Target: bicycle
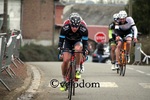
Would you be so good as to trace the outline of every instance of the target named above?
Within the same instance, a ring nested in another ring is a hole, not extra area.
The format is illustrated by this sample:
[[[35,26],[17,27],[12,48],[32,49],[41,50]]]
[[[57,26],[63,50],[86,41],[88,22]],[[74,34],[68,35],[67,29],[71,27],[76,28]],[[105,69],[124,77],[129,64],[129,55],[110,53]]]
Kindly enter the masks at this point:
[[[120,52],[118,64],[119,65],[119,69],[117,69],[117,73],[118,73],[121,75],[119,76],[124,76],[126,71],[126,65],[128,60],[127,55],[127,46],[126,48],[127,42],[125,41],[129,41],[124,39],[126,38],[123,38],[123,41],[122,46]],[[133,42],[133,47],[135,47],[136,43],[137,42]],[[119,72],[120,70],[120,73]]]
[[[76,51],[73,49],[74,50],[70,50],[62,48],[61,47],[62,52],[70,52],[71,54],[70,64],[68,69],[66,75],[67,84],[66,85],[67,89],[65,90],[68,90],[68,99],[71,100],[72,99],[72,95],[75,95],[75,81],[77,81],[76,77],[75,79],[76,67],[76,58],[75,53],[83,53],[83,51],[81,52]]]
[[[121,50],[120,49],[119,62],[118,60],[119,69],[117,69],[117,73],[119,73],[120,70],[120,76],[124,76],[126,71],[127,57],[126,52],[127,54],[126,49],[126,44],[127,44],[125,39],[123,39],[123,42]]]

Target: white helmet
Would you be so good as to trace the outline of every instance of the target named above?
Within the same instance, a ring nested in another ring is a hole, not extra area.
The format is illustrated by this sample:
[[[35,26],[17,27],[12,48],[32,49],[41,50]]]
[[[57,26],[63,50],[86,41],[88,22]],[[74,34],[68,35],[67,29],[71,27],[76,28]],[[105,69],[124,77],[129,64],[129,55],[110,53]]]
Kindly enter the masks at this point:
[[[114,19],[117,19],[119,15],[118,13],[115,13],[113,16]]]
[[[120,19],[125,18],[127,17],[127,15],[126,11],[123,10],[119,12],[119,18],[122,18]]]

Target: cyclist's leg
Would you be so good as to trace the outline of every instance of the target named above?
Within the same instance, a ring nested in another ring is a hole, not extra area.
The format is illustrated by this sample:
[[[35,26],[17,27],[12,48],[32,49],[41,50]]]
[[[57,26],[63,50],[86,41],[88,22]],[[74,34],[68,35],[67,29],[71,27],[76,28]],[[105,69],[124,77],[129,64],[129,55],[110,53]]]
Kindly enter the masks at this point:
[[[111,57],[111,61],[112,65],[111,69],[115,69],[114,65],[115,63],[115,52],[116,46],[115,42],[111,42],[110,46],[111,44],[111,52],[110,50]]]
[[[111,55],[111,61],[114,62],[115,60],[115,52],[116,46],[115,42],[112,42],[111,45],[111,53],[110,51]]]
[[[127,39],[126,44],[127,42],[126,48],[127,54],[128,64],[130,61],[130,52],[132,40],[132,34],[128,34],[126,37],[126,41]]]
[[[76,53],[76,72],[77,70],[76,78],[81,78],[80,71],[80,63],[82,59],[82,53]],[[76,52],[77,51],[82,52],[83,46],[82,42],[78,41],[80,42],[76,42],[74,46]]]
[[[71,55],[69,52],[63,52],[63,62],[61,66],[62,74],[62,80],[63,80],[60,84],[60,89],[61,91],[65,91],[66,89],[66,77],[69,63]],[[65,40],[64,48],[66,48],[70,49],[71,48],[70,44],[66,41]]]
[[[122,45],[122,39],[121,41],[122,38],[119,39],[121,40],[117,41],[116,51],[115,49],[116,59],[115,68],[117,69],[118,68],[118,64],[120,52]]]

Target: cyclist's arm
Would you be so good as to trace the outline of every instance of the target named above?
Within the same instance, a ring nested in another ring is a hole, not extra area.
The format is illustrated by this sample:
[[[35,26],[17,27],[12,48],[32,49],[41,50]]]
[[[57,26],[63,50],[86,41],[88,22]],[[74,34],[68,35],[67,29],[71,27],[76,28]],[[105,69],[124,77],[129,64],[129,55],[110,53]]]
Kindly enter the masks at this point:
[[[134,32],[134,38],[137,38],[137,35],[138,31],[136,26],[132,26],[132,28]]]
[[[59,40],[58,47],[62,47],[65,39],[66,37],[66,30],[70,29],[69,28],[66,24],[65,26],[63,26],[60,32]]]
[[[86,27],[86,31],[83,32],[82,39],[83,46],[83,50],[87,50],[88,48],[88,31]]]
[[[134,38],[137,38],[137,35],[138,31],[134,21],[132,17],[128,17],[127,20],[127,21],[129,24],[130,25],[131,25],[132,30],[133,28],[134,34]]]

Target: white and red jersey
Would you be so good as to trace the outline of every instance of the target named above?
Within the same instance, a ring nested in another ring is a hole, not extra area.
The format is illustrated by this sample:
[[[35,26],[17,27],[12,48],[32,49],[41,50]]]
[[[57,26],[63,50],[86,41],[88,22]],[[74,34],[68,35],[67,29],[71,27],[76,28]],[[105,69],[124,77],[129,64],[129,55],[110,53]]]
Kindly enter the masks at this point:
[[[67,24],[70,24],[70,20],[68,19],[64,21],[63,26]],[[82,19],[80,23],[86,27],[87,27],[87,25],[85,21],[83,20]]]

